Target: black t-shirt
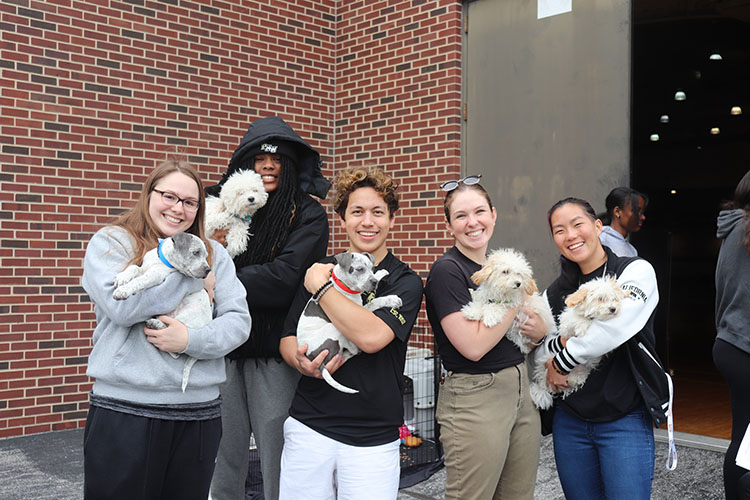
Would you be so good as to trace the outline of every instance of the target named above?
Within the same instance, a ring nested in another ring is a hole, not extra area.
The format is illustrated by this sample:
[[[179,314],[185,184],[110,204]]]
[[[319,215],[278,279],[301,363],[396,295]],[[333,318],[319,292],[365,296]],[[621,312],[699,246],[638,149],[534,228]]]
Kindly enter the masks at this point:
[[[363,294],[363,302],[367,303],[375,297],[389,295],[398,295],[402,301],[402,307],[396,310],[382,308],[372,312],[387,324],[395,334],[393,341],[376,353],[361,353],[346,361],[332,376],[343,385],[359,390],[357,394],[346,394],[334,389],[321,379],[303,376],[300,380],[290,410],[290,415],[314,430],[336,441],[356,446],[373,446],[389,443],[399,438],[398,429],[403,423],[403,376],[407,344],[421,304],[422,296],[422,282],[418,275],[389,252],[375,270],[385,269],[390,273],[381,280],[374,294],[368,293]],[[296,335],[297,322],[311,294],[302,286],[293,303],[284,328],[284,336]],[[332,263],[334,258],[328,257],[323,262]]]
[[[450,343],[439,322],[447,315],[461,310],[463,306],[471,301],[470,289],[478,288],[471,280],[472,274],[481,269],[480,265],[463,255],[457,248],[453,247],[449,250],[433,264],[426,282],[425,295],[427,315],[433,330],[439,354],[446,369],[453,372],[474,374],[491,373],[522,363],[525,357],[516,346],[505,337],[477,362],[466,358]]]

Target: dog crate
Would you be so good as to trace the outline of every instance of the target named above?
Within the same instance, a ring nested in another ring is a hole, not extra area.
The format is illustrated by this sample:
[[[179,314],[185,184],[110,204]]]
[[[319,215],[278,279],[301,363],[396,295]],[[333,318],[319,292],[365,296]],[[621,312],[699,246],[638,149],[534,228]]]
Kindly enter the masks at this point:
[[[401,429],[401,444],[400,448],[401,464],[400,488],[411,486],[428,478],[442,466],[442,449],[439,443],[435,415],[438,385],[441,375],[441,364],[438,356],[434,356],[429,349],[409,347],[404,372],[404,391],[403,395],[404,415],[404,425]]]

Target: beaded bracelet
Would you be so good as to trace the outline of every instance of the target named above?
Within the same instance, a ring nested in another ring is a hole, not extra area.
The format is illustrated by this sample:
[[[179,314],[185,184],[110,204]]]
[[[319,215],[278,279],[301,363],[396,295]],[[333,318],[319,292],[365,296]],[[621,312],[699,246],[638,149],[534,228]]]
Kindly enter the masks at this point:
[[[313,302],[318,303],[319,301],[325,293],[329,289],[333,286],[333,281],[329,280],[321,286],[313,295],[312,298]]]

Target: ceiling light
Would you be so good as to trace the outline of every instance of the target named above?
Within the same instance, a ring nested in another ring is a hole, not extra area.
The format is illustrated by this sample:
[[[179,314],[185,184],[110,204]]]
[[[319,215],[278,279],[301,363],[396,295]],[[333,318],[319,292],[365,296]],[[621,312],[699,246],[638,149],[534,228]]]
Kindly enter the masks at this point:
[[[710,133],[713,135],[717,135],[721,132],[720,131],[719,127],[713,127],[710,129]]]
[[[739,106],[732,106],[730,113],[732,115],[741,115],[742,113],[742,108]]]
[[[682,101],[686,100],[686,93],[680,90],[676,92],[674,96],[674,100],[678,101]]]
[[[660,120],[661,123],[669,123],[670,119],[668,115],[664,114],[665,115],[661,115]]]
[[[652,142],[656,142],[660,140],[659,134],[655,133],[654,133],[650,135],[650,139]]]
[[[720,61],[722,60],[722,56],[718,53],[712,53],[709,57],[710,60],[715,61]]]
[[[670,192],[670,194],[675,195],[673,194],[677,194],[677,191],[674,189],[673,188]]]

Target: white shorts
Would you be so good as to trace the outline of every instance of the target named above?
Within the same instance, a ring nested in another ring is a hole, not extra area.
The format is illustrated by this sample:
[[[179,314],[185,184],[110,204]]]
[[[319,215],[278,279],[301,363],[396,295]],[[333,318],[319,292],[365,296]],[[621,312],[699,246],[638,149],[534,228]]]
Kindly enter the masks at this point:
[[[344,444],[324,436],[291,417],[284,422],[284,443],[281,461],[280,500],[393,500],[397,499],[400,471],[399,440],[376,446],[355,446]]]

